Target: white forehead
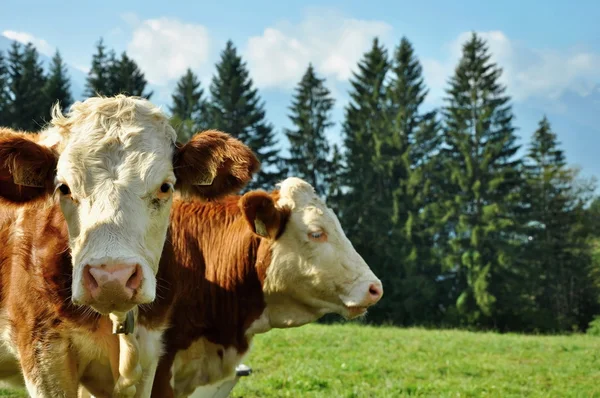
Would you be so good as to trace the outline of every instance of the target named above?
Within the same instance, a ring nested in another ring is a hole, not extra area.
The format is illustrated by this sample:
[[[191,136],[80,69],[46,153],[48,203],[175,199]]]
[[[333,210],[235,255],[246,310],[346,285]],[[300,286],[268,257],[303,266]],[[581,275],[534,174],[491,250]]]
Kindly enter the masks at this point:
[[[290,177],[278,183],[280,197],[277,205],[288,207],[294,211],[303,209],[308,204],[320,201],[313,187],[305,181],[297,177]]]
[[[278,201],[278,206],[282,207],[286,206],[301,217],[303,223],[307,225],[314,224],[321,224],[320,227],[325,227],[324,223],[327,223],[330,228],[335,229],[341,228],[339,221],[334,213],[327,205],[317,194],[314,188],[307,182],[297,177],[290,177],[279,183],[279,191],[280,197]]]
[[[57,150],[61,153],[57,168],[59,178],[68,179],[70,183],[86,191],[96,188],[98,182],[110,179],[121,184],[139,184],[139,190],[147,190],[149,185],[153,185],[166,178],[172,178],[172,156],[176,135],[162,111],[144,99],[121,96],[107,98],[94,97],[82,102],[75,103],[66,117],[56,108],[49,128],[40,142],[46,145],[58,144]]]

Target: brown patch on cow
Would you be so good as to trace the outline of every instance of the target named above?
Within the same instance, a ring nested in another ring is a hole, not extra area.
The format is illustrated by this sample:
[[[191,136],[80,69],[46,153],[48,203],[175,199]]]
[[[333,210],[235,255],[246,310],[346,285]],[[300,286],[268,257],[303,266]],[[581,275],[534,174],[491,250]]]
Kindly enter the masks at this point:
[[[7,129],[0,129],[0,196],[5,200],[17,203],[29,201],[44,197],[53,191],[54,185],[54,177],[57,161],[57,154],[51,149],[37,144],[35,134],[18,132]]]
[[[68,335],[77,327],[93,328],[98,320],[94,317],[86,315],[70,303],[70,294],[71,270],[66,225],[57,206],[46,206],[42,203],[35,202],[21,206],[2,206],[0,212],[0,240],[5,243],[0,249],[0,293],[2,307],[6,312],[13,342],[19,351],[21,367],[25,376],[30,382],[47,391],[70,394],[77,386],[76,367],[69,345]],[[63,358],[54,362],[53,358]]]
[[[272,198],[266,192],[256,191],[245,193],[239,201],[239,206],[247,222],[250,229],[256,234],[262,237],[271,239],[275,237],[279,228],[280,220],[279,213]]]
[[[250,181],[254,173],[260,169],[260,163],[255,154],[245,145],[238,140],[222,132],[215,130],[208,130],[194,136],[191,140],[184,145],[178,144],[174,160],[174,169],[177,179],[176,189],[180,190],[185,195],[194,195],[211,200],[239,191]]]
[[[241,355],[249,349],[249,341],[244,332],[261,316],[265,308],[262,286],[271,258],[272,239],[281,236],[290,214],[289,209],[278,209],[274,215],[269,208],[278,198],[278,194],[257,193],[245,194],[246,200],[241,200],[241,196],[230,196],[215,202],[185,201],[174,200],[166,246],[171,246],[175,261],[171,266],[161,263],[157,280],[167,279],[172,281],[171,290],[176,291],[175,304],[171,310],[171,327],[166,332],[164,338],[166,354],[161,358],[153,387],[153,396],[173,396],[170,385],[171,367],[178,351],[187,349],[200,338],[224,348],[214,352],[215,360],[223,359],[225,349],[233,348]],[[249,225],[248,214],[241,208],[257,210],[252,213],[274,217],[271,239],[259,237]],[[266,207],[255,206],[266,202]],[[160,275],[164,273],[171,273],[168,277]]]
[[[258,235],[265,238],[276,239],[283,233],[291,212],[289,208],[280,208],[276,206],[276,202],[279,196],[260,191],[252,191],[243,195],[239,202],[239,206],[251,230]]]
[[[197,201],[190,202],[174,201],[168,240],[168,245],[172,245],[176,267],[159,267],[159,281],[163,270],[170,269],[174,273],[167,278],[174,284],[170,288],[176,291],[175,306],[173,310],[172,323],[177,326],[166,332],[180,336],[169,340],[179,349],[186,349],[196,338],[205,337],[210,341],[225,346],[245,347],[247,343],[242,330],[244,324],[259,317],[264,307],[262,288],[257,272],[256,265],[259,248],[262,244],[268,244],[250,231],[237,205],[238,197],[228,197],[221,201],[204,203]]]

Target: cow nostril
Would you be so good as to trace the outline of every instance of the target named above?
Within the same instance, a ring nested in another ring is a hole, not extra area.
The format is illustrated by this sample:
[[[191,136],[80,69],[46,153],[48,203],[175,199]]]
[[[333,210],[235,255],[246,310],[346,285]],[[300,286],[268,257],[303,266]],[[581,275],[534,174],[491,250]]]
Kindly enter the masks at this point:
[[[94,290],[98,288],[99,286],[98,282],[96,279],[90,271],[90,266],[86,266],[84,270],[84,276],[83,274],[84,279],[84,283],[87,285],[90,290]]]
[[[373,284],[372,283],[369,287],[369,291],[370,295],[374,298],[379,298],[381,295],[381,290],[377,285]]]
[[[126,283],[126,287],[133,290],[137,289],[140,286],[142,278],[142,273],[139,265],[136,265],[135,270],[131,276],[129,278]]]

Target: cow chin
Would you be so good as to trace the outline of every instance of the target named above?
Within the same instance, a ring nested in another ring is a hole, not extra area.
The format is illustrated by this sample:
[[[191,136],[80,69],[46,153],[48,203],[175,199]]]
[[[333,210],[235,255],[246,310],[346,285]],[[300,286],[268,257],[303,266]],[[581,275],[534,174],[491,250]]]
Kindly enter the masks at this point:
[[[357,306],[345,306],[344,309],[343,313],[341,315],[348,320],[350,320],[358,318],[367,314],[367,307]]]
[[[135,298],[124,293],[122,289],[115,289],[113,290],[107,286],[105,295],[97,298],[88,304],[93,310],[103,315],[107,315],[114,312],[123,313],[130,311],[138,304],[134,299]]]
[[[103,294],[94,298],[87,294],[80,298],[76,298],[73,295],[73,304],[88,306],[101,315],[106,315],[117,312],[120,313],[128,312],[138,305],[151,303],[154,299],[154,297],[149,297],[148,295],[138,294],[127,292],[117,286],[113,289],[112,286],[106,286]]]

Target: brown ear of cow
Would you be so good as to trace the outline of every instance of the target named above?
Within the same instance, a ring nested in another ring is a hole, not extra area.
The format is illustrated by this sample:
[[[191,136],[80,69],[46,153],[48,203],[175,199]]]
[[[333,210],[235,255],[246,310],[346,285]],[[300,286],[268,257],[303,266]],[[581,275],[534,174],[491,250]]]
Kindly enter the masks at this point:
[[[0,197],[5,200],[18,203],[31,201],[45,196],[53,191],[57,160],[57,155],[49,148],[37,144],[23,135],[0,134]]]
[[[198,196],[205,199],[214,199],[237,192],[249,183],[253,176],[260,168],[260,162],[250,148],[228,134],[215,130],[207,130],[194,136],[191,140],[184,145],[178,145],[174,161],[174,169],[177,180],[175,188],[185,195]]]
[[[239,206],[243,213],[246,221],[251,229],[254,233],[263,237],[271,239],[275,239],[279,237],[287,220],[287,212],[276,207],[274,199],[267,193],[263,191],[254,191],[246,193],[242,196],[239,202]]]

